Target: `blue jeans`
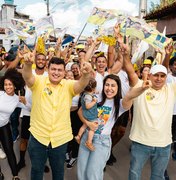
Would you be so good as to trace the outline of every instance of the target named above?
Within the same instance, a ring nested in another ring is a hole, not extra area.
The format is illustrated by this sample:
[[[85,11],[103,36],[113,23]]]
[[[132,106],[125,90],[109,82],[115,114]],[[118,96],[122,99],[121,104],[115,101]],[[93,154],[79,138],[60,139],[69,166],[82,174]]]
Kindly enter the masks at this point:
[[[52,172],[52,179],[55,180],[64,180],[64,169],[65,155],[67,147],[67,143],[63,145],[59,146],[55,148],[52,148],[51,145],[47,146],[44,145],[37,141],[34,137],[35,136],[30,135],[28,147],[29,154],[31,162],[32,167],[31,168],[31,180],[43,180],[43,177],[44,167],[48,157]]]
[[[110,135],[104,135],[94,134],[93,140],[93,144],[95,148],[95,151],[90,151],[85,145],[86,139],[87,141],[88,132],[86,131],[83,135],[83,137],[82,137],[79,149],[78,157],[77,168],[78,180],[103,180],[103,171],[107,161],[109,159],[111,148],[111,139]]]
[[[129,175],[129,180],[140,180],[141,178],[141,174],[143,167],[149,158],[150,158],[151,166],[151,175],[150,179],[153,180],[164,180],[164,173],[167,167],[169,160],[170,155],[171,145],[169,145],[165,147],[154,147],[141,144],[133,141],[132,143],[131,150],[131,157]]]

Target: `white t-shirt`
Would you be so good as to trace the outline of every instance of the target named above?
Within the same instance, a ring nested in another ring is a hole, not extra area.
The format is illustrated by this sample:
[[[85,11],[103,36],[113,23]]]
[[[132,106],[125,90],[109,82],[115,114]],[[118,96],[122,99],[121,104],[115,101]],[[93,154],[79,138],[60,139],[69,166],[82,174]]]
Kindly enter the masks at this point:
[[[19,102],[19,97],[15,94],[12,96],[6,94],[5,91],[0,91],[0,127],[5,126],[9,121],[10,116],[17,106],[18,107],[24,107],[24,105],[23,104]]]
[[[95,133],[107,135],[110,135],[111,133],[112,128],[116,120],[115,121],[114,114],[115,109],[114,104],[114,99],[106,99],[105,103],[102,105],[104,106],[98,107],[98,119],[99,127],[97,131]],[[119,116],[126,111],[122,106],[122,100],[120,101]]]
[[[97,85],[95,91],[95,93],[97,97],[98,101],[97,99],[97,102],[101,102],[102,98],[103,83],[104,78],[110,73],[106,72],[105,72],[103,77],[100,73],[96,72],[95,81],[96,79]]]
[[[78,107],[78,106],[80,95],[77,95],[73,97],[72,100],[72,107]]]
[[[32,91],[27,87],[24,89],[26,90],[25,95],[26,101],[27,101],[29,106],[28,109],[22,109],[21,112],[20,117],[26,116],[30,116],[32,103]],[[47,77],[48,76],[48,72],[46,71],[44,71],[43,75],[38,75],[41,76]],[[32,74],[36,76],[37,75],[34,69],[32,70]]]
[[[167,77],[167,83],[176,83],[176,77],[172,76],[174,75],[168,74]],[[176,103],[174,106],[173,115],[176,115]]]
[[[145,91],[139,96],[134,99],[134,109],[132,125],[130,134],[130,138],[131,140],[145,145],[157,147],[164,147],[168,145],[172,142],[172,138],[171,127],[173,111],[174,106],[176,97],[176,84],[170,83],[169,84],[165,84],[160,90],[155,90],[151,88],[150,88]],[[139,87],[142,86],[143,81],[141,80],[140,79],[135,87]]]
[[[28,102],[29,108],[30,109],[22,109],[21,112],[20,117],[26,116],[30,116],[31,109],[32,103],[32,92],[26,85],[25,90],[25,97],[27,104]]]
[[[41,75],[38,76],[42,76],[47,77],[48,76],[48,72],[47,71],[43,71],[45,72]],[[33,70],[32,68],[32,73],[33,75],[37,75],[34,68]]]
[[[66,65],[65,70],[67,71],[71,70],[71,66],[75,63],[73,62],[68,62]]]
[[[121,81],[122,93],[122,97],[124,97],[129,90],[130,89],[128,77],[126,72],[122,70],[121,69],[117,75],[119,76],[119,77]]]

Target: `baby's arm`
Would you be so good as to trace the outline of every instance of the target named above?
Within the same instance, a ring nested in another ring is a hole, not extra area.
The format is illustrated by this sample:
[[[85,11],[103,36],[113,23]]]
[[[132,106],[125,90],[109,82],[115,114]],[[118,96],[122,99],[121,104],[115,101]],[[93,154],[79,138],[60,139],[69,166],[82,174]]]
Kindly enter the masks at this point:
[[[97,102],[97,98],[95,97],[93,97],[91,102],[85,102],[86,109],[91,109]]]

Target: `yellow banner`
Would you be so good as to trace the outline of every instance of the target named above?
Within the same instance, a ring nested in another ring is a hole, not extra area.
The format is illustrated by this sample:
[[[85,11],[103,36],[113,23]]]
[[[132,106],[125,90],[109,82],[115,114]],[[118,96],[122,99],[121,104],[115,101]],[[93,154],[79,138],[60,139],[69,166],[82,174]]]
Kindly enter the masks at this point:
[[[145,21],[134,17],[126,17],[122,16],[124,17],[120,17],[117,22],[120,24],[120,33],[123,35],[128,35],[136,37],[140,39],[141,40],[143,40],[154,47],[154,48],[158,49],[163,50],[165,46],[166,46],[173,40],[170,38],[168,38],[153,27],[149,26]]]
[[[105,21],[107,21],[115,18],[120,12],[116,11],[117,10],[107,9],[102,9],[95,7],[94,7],[92,12],[87,22],[88,22],[95,25],[101,25],[105,23]]]

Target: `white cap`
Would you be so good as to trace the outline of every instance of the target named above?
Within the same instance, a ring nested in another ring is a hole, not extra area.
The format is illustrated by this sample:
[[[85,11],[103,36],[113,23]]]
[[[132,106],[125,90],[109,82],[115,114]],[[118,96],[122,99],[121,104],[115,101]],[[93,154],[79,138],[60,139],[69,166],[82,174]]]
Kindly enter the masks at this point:
[[[160,64],[152,66],[150,70],[150,74],[154,74],[153,75],[157,73],[161,72],[167,75],[167,71],[166,67]]]

